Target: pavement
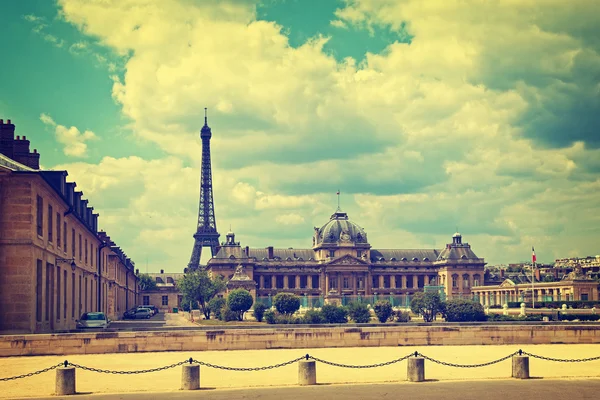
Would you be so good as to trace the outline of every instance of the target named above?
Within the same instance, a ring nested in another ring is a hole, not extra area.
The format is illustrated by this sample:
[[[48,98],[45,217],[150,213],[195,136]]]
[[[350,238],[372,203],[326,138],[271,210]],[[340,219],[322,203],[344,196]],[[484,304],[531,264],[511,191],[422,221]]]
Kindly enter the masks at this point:
[[[579,400],[596,399],[600,388],[600,379],[571,379],[567,380],[541,379],[526,380],[445,381],[428,381],[420,383],[402,383],[343,385],[331,385],[325,384],[313,386],[300,387],[253,388],[247,389],[184,391],[156,393],[108,394],[91,395],[78,394],[75,399],[106,400],[190,399],[217,400],[253,399],[268,400],[302,400],[314,398],[333,400],[351,400],[399,398],[433,400],[468,400],[472,399],[503,400],[510,398],[524,398],[528,400],[562,400],[566,397]],[[54,396],[42,398],[47,400],[72,399],[74,396]]]
[[[57,364],[65,360],[87,367],[111,370],[132,371],[161,367],[183,361],[191,357],[212,364],[231,367],[262,367],[293,360],[307,353],[315,357],[332,362],[356,365],[372,364],[390,361],[418,351],[432,358],[446,362],[461,364],[479,364],[502,358],[520,349],[543,356],[566,359],[600,356],[600,346],[587,344],[567,345],[556,344],[552,345],[464,346],[430,346],[288,349],[229,351],[137,353],[123,354],[99,354],[62,356],[5,357],[0,361],[0,378],[29,373]],[[117,393],[137,393],[144,398],[154,398],[155,393],[170,392],[166,397],[180,395],[181,375],[181,366],[156,372],[140,374],[117,374],[96,372],[78,369],[76,373],[78,393],[96,394]],[[201,390],[202,396],[214,392],[217,397],[222,390],[276,387],[291,389],[298,383],[298,365],[293,364],[278,368],[246,372],[200,367],[201,388],[218,390]],[[320,388],[329,385],[401,382],[406,380],[407,360],[390,365],[374,368],[343,368],[317,363],[317,381]],[[490,380],[505,379],[511,377],[511,359],[488,366],[477,368],[457,368],[425,361],[425,379],[441,381]],[[530,376],[541,378],[598,378],[600,374],[600,361],[564,363],[530,358]],[[16,398],[53,396],[56,372],[53,371],[13,381],[0,382],[0,398]]]

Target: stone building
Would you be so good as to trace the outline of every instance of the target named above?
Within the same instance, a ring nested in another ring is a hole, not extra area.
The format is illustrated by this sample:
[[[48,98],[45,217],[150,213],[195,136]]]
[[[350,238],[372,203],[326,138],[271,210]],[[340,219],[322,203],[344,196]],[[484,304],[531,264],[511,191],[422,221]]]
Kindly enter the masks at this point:
[[[108,242],[98,231],[98,215],[83,197],[83,192],[77,191],[75,183],[66,181],[67,171],[39,171],[39,152],[29,153],[29,142],[14,136],[15,126],[9,121],[5,124],[0,120],[0,238],[0,331],[4,333],[34,333],[73,329],[80,314],[89,311],[106,311],[112,320],[119,317],[116,309],[109,307],[111,296],[115,299],[124,299],[126,305],[135,299],[137,288],[137,279],[134,274],[134,265],[112,242]],[[109,262],[116,257],[120,262]],[[115,287],[121,287],[120,291],[114,292]]]
[[[183,278],[184,274],[182,273],[165,273],[163,269],[158,273],[152,273],[148,274],[156,283],[156,290],[147,290],[139,293],[139,299],[138,303],[141,305],[153,305],[159,308],[160,312],[167,312],[172,311],[173,308],[180,308],[183,297],[179,291],[176,284],[177,280]]]
[[[374,296],[391,297],[407,304],[411,294],[428,288],[441,291],[448,297],[471,297],[471,287],[483,284],[485,260],[476,256],[468,243],[463,243],[460,233],[453,234],[452,241],[442,249],[377,249],[372,247],[363,228],[349,220],[348,215],[338,209],[322,227],[314,229],[311,248],[299,249],[252,248],[240,246],[232,232],[227,233],[226,240],[218,249],[217,254],[207,262],[207,271],[231,279],[238,266],[242,266],[246,275],[256,283],[256,299],[266,299],[281,291],[290,292],[312,298],[319,297],[328,302],[345,302],[359,297],[374,300]]]

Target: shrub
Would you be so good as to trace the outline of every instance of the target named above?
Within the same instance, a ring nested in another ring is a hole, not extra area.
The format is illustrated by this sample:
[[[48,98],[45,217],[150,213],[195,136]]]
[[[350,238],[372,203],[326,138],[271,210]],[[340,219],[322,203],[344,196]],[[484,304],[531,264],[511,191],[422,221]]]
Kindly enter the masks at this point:
[[[227,305],[224,305],[220,312],[221,317],[220,319],[227,322],[231,321],[235,321],[239,320],[239,314],[237,311],[233,311],[229,309]]]
[[[442,302],[439,294],[431,292],[416,292],[412,298],[410,308],[413,313],[422,315],[425,322],[429,322],[433,321],[438,313],[444,313],[445,307],[444,303]]]
[[[264,314],[264,318],[268,325],[269,324],[275,324],[277,323],[276,319],[276,315],[274,311],[269,309]]]
[[[371,315],[367,305],[362,303],[356,302],[352,302],[347,306],[349,316],[354,322],[359,323],[366,323],[370,322]]]
[[[514,317],[508,315],[496,314],[490,314],[487,316],[487,320],[490,321],[517,321],[518,319]]]
[[[294,294],[288,293],[279,293],[273,297],[273,303],[277,311],[281,314],[287,315],[291,315],[295,313],[300,307],[300,298]]]
[[[259,322],[262,322],[264,314],[267,309],[266,305],[262,303],[255,303],[253,308],[254,314],[255,319]]]
[[[213,314],[216,319],[222,319],[221,312],[227,301],[223,298],[215,297],[209,301],[208,306],[208,307]]]
[[[393,318],[395,318],[395,321],[398,322],[408,322],[411,320],[410,313],[399,310],[393,312]]]
[[[390,302],[386,300],[381,300],[376,302],[373,308],[376,315],[378,319],[382,324],[389,320],[392,315],[393,311],[392,306]]]
[[[308,309],[304,316],[304,323],[309,324],[321,324],[326,323],[326,320],[324,316],[321,311],[312,309]]]
[[[558,315],[558,320],[571,321],[577,320],[581,321],[596,321],[600,320],[600,315],[596,314],[566,314],[560,313]]]
[[[327,323],[348,323],[347,316],[348,314],[346,308],[336,305],[329,304],[325,305],[321,308],[321,313],[322,313]]]
[[[244,313],[252,307],[253,303],[253,299],[251,294],[247,290],[243,289],[235,289],[228,294],[227,301],[227,306],[232,312],[236,312],[238,316],[238,320],[241,321],[243,320]]]
[[[445,317],[446,321],[451,322],[476,321],[486,321],[486,316],[483,307],[480,303],[474,301],[462,299],[452,299],[446,302]]]

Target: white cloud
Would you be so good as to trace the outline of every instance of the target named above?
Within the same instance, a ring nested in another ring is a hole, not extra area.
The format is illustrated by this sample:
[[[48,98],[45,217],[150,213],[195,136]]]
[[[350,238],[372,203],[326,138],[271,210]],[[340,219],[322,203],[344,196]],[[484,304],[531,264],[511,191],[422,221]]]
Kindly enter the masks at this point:
[[[558,112],[539,106],[546,101],[568,97],[565,93],[579,93],[583,85],[571,81],[598,66],[598,45],[577,32],[588,32],[594,19],[593,2],[520,2],[351,0],[335,14],[334,26],[358,26],[372,32],[377,25],[400,29],[404,21],[413,37],[411,44],[392,43],[380,54],[369,53],[361,63],[349,58],[339,63],[322,49],[328,39],[317,36],[296,48],[290,46],[283,28],[272,22],[258,21],[250,2],[184,2],[59,0],[65,19],[122,55],[130,54],[122,79],[114,75],[112,93],[137,137],[155,143],[170,156],[162,160],[121,159],[85,167],[87,183],[107,193],[133,186],[140,178],[135,173],[123,178],[120,169],[141,168],[157,174],[150,180],[143,179],[143,189],[133,202],[105,211],[113,229],[120,229],[117,217],[132,222],[129,237],[167,231],[176,265],[186,265],[192,230],[175,228],[196,221],[199,171],[182,167],[184,160],[199,165],[200,150],[197,132],[203,121],[203,107],[209,107],[209,122],[213,129],[212,149],[217,220],[231,222],[241,241],[257,246],[278,243],[294,246],[310,241],[311,224],[322,225],[335,208],[335,189],[343,190],[343,207],[354,221],[364,226],[374,247],[442,247],[458,225],[477,253],[492,262],[515,261],[532,242],[548,249],[546,261],[575,249],[596,254],[593,241],[600,235],[598,228],[587,229],[585,237],[577,233],[587,217],[600,214],[597,151],[576,135],[567,146],[541,146],[539,142],[548,133],[538,129],[538,139],[522,118],[538,109],[542,119]],[[283,237],[277,225],[294,220]],[[161,222],[154,228],[149,215]]]
[[[63,145],[63,153],[68,156],[77,157],[87,157],[87,141],[96,140],[97,138],[96,134],[88,129],[82,132],[76,127],[73,126],[69,127],[57,124],[49,115],[42,113],[40,116],[40,120],[46,125],[54,128],[56,140]]]

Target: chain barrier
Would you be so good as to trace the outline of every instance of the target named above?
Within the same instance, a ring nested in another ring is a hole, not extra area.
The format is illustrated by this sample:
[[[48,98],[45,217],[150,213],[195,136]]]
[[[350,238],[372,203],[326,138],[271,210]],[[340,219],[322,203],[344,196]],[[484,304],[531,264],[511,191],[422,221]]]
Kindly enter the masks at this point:
[[[407,359],[416,354],[417,353],[411,353],[405,356],[391,361],[374,364],[362,365],[355,365],[336,363],[324,360],[311,356],[307,355],[306,358],[309,358],[321,363],[337,367],[350,368],[357,369],[372,368],[385,366],[400,362]]]
[[[162,367],[150,369],[134,371],[125,371],[111,370],[107,370],[84,366],[77,364],[69,362],[68,361],[68,365],[84,370],[101,373],[123,375],[129,375],[156,372],[173,368],[190,362],[190,360],[184,361]],[[67,364],[67,362],[65,362],[65,367]]]
[[[15,380],[23,378],[25,378],[44,373],[55,369],[65,364],[61,363],[58,364],[50,367],[37,371],[29,373],[11,377],[4,378],[0,378],[0,382],[7,381]]]
[[[487,366],[495,364],[506,360],[514,356],[520,352],[518,351],[510,354],[502,358],[485,363],[477,364],[459,364],[446,362],[434,359],[427,356],[421,353],[418,353],[420,356],[429,361],[439,364],[452,367],[465,368],[475,368]]]
[[[585,358],[579,359],[561,359],[542,356],[526,352],[527,351],[520,351],[520,353],[531,357],[549,361],[560,362],[587,362],[591,361],[600,360],[600,356],[596,357]]]
[[[205,362],[197,360],[191,360],[200,365],[212,368],[233,371],[256,371],[273,369],[286,366],[297,362],[306,358],[306,355],[298,358],[283,363],[266,366],[258,367],[233,367],[223,366],[212,364]]]

